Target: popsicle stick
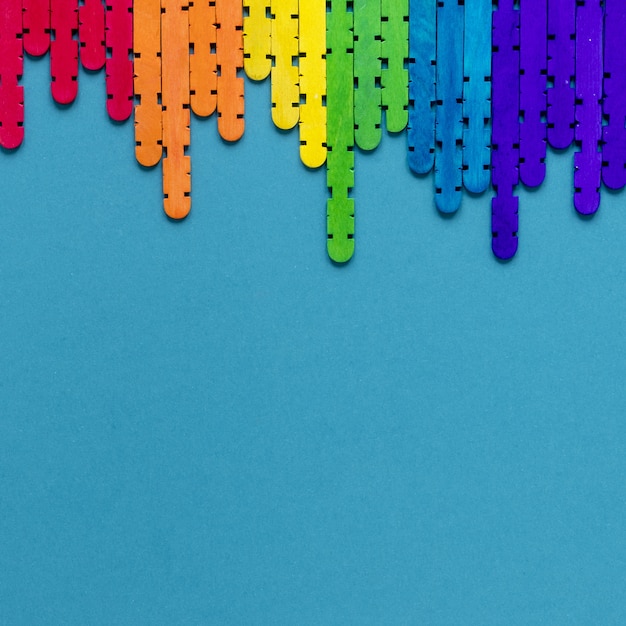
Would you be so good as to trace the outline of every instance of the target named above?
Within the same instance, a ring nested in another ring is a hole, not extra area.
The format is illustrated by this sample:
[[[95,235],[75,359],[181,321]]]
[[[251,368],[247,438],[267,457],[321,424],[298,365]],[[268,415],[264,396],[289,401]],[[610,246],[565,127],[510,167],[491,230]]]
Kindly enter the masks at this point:
[[[350,191],[354,185],[354,150],[353,51],[354,44],[352,28],[353,24],[353,13],[348,11],[348,0],[329,0],[326,24],[327,30],[327,139],[328,146],[327,163],[327,182],[331,195],[327,202],[327,249],[329,257],[336,262],[347,262],[354,254],[354,201],[350,196]]]
[[[381,77],[381,0],[354,0],[353,26],[354,34],[354,115],[355,131],[354,136],[356,144],[362,149],[371,150],[377,147],[381,140],[382,102]]]
[[[463,42],[464,14],[463,5],[459,5],[457,0],[439,0],[437,8],[437,71],[436,94],[437,99],[436,116],[435,183],[435,200],[437,208],[442,212],[449,213],[456,211],[460,207],[462,186],[463,83]]]
[[[605,185],[612,189],[620,189],[626,185],[626,56],[623,49],[623,37],[626,32],[626,4],[621,0],[605,0],[604,41],[604,60],[603,113],[606,124],[603,128],[602,167],[602,179]]]
[[[250,79],[259,81],[268,77],[272,68],[271,53],[271,33],[270,0],[244,0],[243,5],[244,10],[243,31],[244,53],[244,67],[246,74]],[[309,5],[309,1],[302,4]]]
[[[189,212],[191,207],[191,168],[190,157],[185,154],[190,142],[189,41],[188,0],[161,0],[162,67],[163,145],[164,150],[163,171],[164,210],[168,216],[174,219],[184,218]]]
[[[24,90],[20,83],[23,71],[22,4],[21,0],[4,0],[0,14],[0,146],[9,149],[17,148],[22,142],[24,137]]]
[[[237,141],[244,133],[244,85],[243,78],[238,75],[243,68],[243,37],[242,33],[243,21],[241,0],[215,0],[217,32],[217,93],[218,131],[221,137],[228,141]]]
[[[326,91],[326,0],[308,0],[300,3],[299,37],[300,105],[299,127],[300,141],[300,158],[307,167],[316,168],[324,164],[327,155],[326,140],[326,109],[325,105]]]
[[[51,90],[53,99],[60,104],[69,104],[75,100],[78,90],[78,0],[51,0],[51,44],[50,48]]]
[[[131,57],[133,46],[133,31],[132,14],[133,0],[106,0],[106,29],[105,33],[107,50],[106,69],[107,111],[112,120],[121,121],[128,119],[132,113],[133,107],[133,63]]]
[[[271,7],[272,16],[271,25],[271,52],[273,63],[271,74],[272,119],[277,127],[285,130],[292,128],[299,122],[299,103],[300,99],[298,57],[299,53],[298,32],[298,0],[272,0]]]
[[[549,144],[553,147],[559,149],[565,149],[570,146],[574,138],[575,117],[574,108],[575,95],[574,88],[576,27],[575,22],[576,0],[548,0],[548,37],[547,41],[548,61],[547,122],[547,135]]]
[[[463,184],[468,191],[478,193],[485,191],[490,181],[491,143],[491,22],[492,5],[491,0],[465,0],[464,74],[463,95],[463,116],[464,120],[463,141]]]
[[[385,113],[386,130],[395,133],[403,131],[407,127],[408,117],[408,77],[407,62],[409,54],[408,46],[409,28],[409,0],[381,0],[381,47],[382,65],[381,74],[382,96],[382,108]]]
[[[522,0],[520,8],[520,180],[529,187],[537,187],[544,181],[546,169],[545,164],[547,139],[546,117],[547,113],[547,0]]]
[[[210,0],[194,0],[189,4],[190,70],[191,108],[196,115],[204,117],[210,116],[216,109],[217,103],[217,66],[215,50],[216,42],[216,23],[215,4]]]
[[[493,11],[492,52],[492,183],[495,193],[492,202],[492,250],[499,259],[509,259],[516,253],[518,245],[518,198],[513,193],[519,181],[519,12],[513,0],[499,0],[497,8]]]
[[[138,162],[147,167],[154,166],[160,161],[162,154],[162,120],[161,93],[161,4],[152,0],[134,0],[133,36],[134,40],[134,88],[137,103],[134,110],[135,126],[135,155]]]
[[[418,174],[426,174],[431,170],[434,164],[435,140],[435,116],[436,40],[436,0],[410,0],[409,45],[409,98],[408,121],[408,163],[411,170]]]
[[[601,107],[603,67],[603,15],[602,0],[578,0],[576,11],[576,99],[575,114],[576,118],[575,139],[580,148],[574,155],[574,206],[578,212],[585,215],[594,213],[599,208],[602,160],[601,146],[602,132],[602,111]]]
[[[105,7],[102,0],[82,0],[82,4],[79,4],[79,42],[80,60],[84,68],[91,71],[96,71],[104,67],[106,58],[105,35]]]
[[[50,44],[50,0],[23,0],[23,8],[24,48],[27,53],[34,56],[42,56],[48,52]]]

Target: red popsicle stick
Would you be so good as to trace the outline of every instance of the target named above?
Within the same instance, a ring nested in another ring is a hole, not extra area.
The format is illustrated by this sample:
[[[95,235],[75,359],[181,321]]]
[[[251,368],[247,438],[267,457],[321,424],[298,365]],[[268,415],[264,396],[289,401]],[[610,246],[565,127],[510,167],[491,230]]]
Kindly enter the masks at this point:
[[[51,75],[52,81],[51,88],[53,99],[60,104],[68,104],[74,101],[77,95],[78,85],[78,42],[77,38],[78,30],[78,0],[51,0]]]
[[[94,71],[100,70],[105,65],[105,12],[102,0],[84,0],[84,4],[79,7],[79,25],[80,59],[82,64],[86,69]]]
[[[11,149],[18,147],[22,142],[24,134],[23,124],[24,118],[23,104],[24,100],[23,87],[18,84],[23,72],[22,8],[22,0],[2,0],[2,9],[0,13],[0,146]]]
[[[24,48],[28,54],[35,56],[42,56],[47,53],[50,45],[50,0],[23,0],[23,10]]]
[[[114,120],[121,121],[129,118],[133,110],[133,72],[132,51],[133,43],[132,0],[107,0],[106,23],[106,46],[107,50],[106,69],[107,108],[109,116]]]

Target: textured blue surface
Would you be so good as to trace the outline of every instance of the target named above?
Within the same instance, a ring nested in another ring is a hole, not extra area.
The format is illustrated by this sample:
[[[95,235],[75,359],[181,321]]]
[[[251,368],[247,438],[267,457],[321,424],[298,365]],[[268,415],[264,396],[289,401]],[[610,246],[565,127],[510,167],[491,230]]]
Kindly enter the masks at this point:
[[[268,85],[247,85],[248,130],[242,143],[229,147],[216,139],[215,120],[193,124],[193,209],[189,220],[175,225],[161,215],[160,171],[143,171],[133,163],[132,128],[106,121],[101,76],[83,76],[78,103],[61,112],[49,103],[45,62],[27,62],[27,142],[17,154],[1,156],[0,226],[0,624],[622,624],[626,619],[623,586],[626,573],[625,520],[626,221],[622,197],[606,193],[601,210],[591,221],[577,217],[571,204],[572,154],[548,154],[547,184],[538,192],[520,192],[520,253],[505,265],[490,255],[490,198],[466,198],[454,219],[436,214],[430,176],[420,180],[407,172],[404,136],[386,137],[375,154],[357,154],[358,250],[350,265],[336,268],[325,257],[325,172],[309,172],[297,161],[298,137],[271,128]]]

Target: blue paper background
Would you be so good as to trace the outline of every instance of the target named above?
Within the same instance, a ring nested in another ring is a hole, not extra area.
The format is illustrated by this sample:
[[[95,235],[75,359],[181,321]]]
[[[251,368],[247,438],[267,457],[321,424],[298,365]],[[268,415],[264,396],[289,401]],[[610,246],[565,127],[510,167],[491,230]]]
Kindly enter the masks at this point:
[[[572,154],[549,154],[547,182],[539,192],[521,191],[520,250],[513,262],[503,265],[490,256],[490,197],[465,198],[459,215],[445,219],[434,210],[432,178],[416,179],[404,162],[405,136],[387,137],[375,154],[356,154],[357,254],[349,266],[335,267],[325,257],[325,173],[308,171],[297,161],[298,135],[278,132],[269,121],[269,86],[247,83],[247,132],[237,146],[218,140],[214,121],[192,120],[193,211],[183,223],[171,223],[162,215],[160,169],[144,170],[134,163],[132,124],[114,125],[104,115],[103,76],[81,74],[80,98],[68,111],[54,106],[49,96],[47,60],[26,60],[27,140],[16,154],[1,154],[0,230],[0,624],[623,624],[626,620],[625,579],[626,293],[625,196],[604,194],[600,214],[588,221],[575,216],[571,202]]]

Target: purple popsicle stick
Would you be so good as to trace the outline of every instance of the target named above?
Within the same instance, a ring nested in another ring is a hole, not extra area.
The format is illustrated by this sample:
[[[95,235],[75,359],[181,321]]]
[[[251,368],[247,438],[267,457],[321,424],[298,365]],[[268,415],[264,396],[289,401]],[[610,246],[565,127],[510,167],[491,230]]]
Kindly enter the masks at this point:
[[[547,92],[547,133],[548,141],[553,148],[564,149],[570,146],[574,138],[575,117],[574,113],[575,93],[573,87],[573,83],[575,71],[575,46],[576,4],[575,0],[548,0],[548,37],[547,41],[548,57],[548,80],[552,85]]]
[[[518,242],[518,199],[514,194],[514,189],[519,180],[519,11],[515,8],[514,0],[499,0],[492,17],[492,182],[495,192],[492,202],[492,250],[498,258],[509,259],[516,253]]]
[[[603,112],[607,125],[603,127],[602,168],[602,179],[606,186],[612,189],[620,189],[626,185],[626,56],[623,49],[623,38],[626,31],[626,3],[622,0],[605,0],[604,53],[604,63]]]
[[[538,187],[545,178],[546,137],[547,83],[547,0],[522,0],[520,7],[520,177],[525,186]]]
[[[579,213],[587,215],[595,212],[599,207],[602,160],[601,146],[602,130],[602,111],[601,107],[602,93],[603,61],[602,53],[603,15],[602,0],[579,0],[576,13],[576,101],[575,112],[576,118],[575,139],[581,150],[574,154],[574,206]]]

